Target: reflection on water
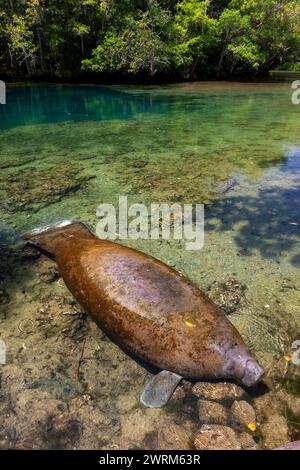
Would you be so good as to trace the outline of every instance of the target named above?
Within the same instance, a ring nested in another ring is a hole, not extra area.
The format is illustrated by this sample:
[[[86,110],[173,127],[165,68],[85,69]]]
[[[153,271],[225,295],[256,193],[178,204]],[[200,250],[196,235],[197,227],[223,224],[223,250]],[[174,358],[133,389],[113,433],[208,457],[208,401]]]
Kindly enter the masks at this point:
[[[85,86],[51,86],[47,87],[41,86],[30,86],[26,87],[14,87],[8,88],[7,95],[7,106],[0,107],[0,127],[7,128],[22,125],[45,123],[55,123],[67,121],[101,120],[114,119],[126,119],[138,113],[146,112],[152,108],[151,97],[143,96],[139,97],[131,96],[124,98],[124,93],[107,88],[102,88],[100,92],[98,88]]]
[[[214,107],[214,103],[209,106],[206,98],[192,97],[183,101],[181,96],[177,97],[176,94],[165,95],[146,93],[127,93],[121,89],[105,87],[83,86],[62,86],[38,86],[8,87],[7,94],[7,106],[0,106],[0,128],[11,128],[16,126],[45,123],[56,123],[68,121],[96,121],[126,119],[145,113],[156,113],[160,114],[167,113],[181,109],[188,111],[200,110],[204,112]],[[216,100],[217,96],[211,95],[211,100]]]

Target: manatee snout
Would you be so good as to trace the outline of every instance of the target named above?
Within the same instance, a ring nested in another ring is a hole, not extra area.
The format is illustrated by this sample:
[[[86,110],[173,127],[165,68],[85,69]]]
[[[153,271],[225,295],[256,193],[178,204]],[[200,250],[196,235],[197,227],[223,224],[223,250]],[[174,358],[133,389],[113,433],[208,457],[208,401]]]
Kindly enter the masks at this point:
[[[259,365],[257,361],[253,359],[249,359],[246,363],[244,376],[241,379],[242,384],[248,387],[254,386],[256,384],[261,380],[264,374],[264,369]]]
[[[264,370],[254,358],[250,356],[249,352],[247,350],[240,347],[238,347],[231,350],[229,354],[229,359],[224,368],[224,373],[231,377],[240,381],[244,386],[249,387],[256,385],[262,378],[264,374]]]

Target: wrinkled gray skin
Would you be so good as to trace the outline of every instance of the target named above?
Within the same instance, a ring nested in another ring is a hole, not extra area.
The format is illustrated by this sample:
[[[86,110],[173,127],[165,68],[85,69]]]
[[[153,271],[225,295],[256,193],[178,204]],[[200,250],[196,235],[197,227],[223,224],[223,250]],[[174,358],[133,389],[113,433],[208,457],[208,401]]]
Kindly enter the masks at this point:
[[[274,449],[272,450],[277,450],[294,451],[300,451],[300,441],[294,441],[296,442],[292,442]]]
[[[228,377],[237,378],[241,381],[241,383],[247,387],[253,386],[260,381],[264,374],[264,370],[258,363],[254,358],[249,355],[245,354],[245,349],[238,346],[228,352],[229,357],[225,364],[223,369],[224,377]]]
[[[264,374],[264,370],[253,357],[245,353],[245,348],[237,346],[227,353],[228,357],[223,369],[224,377],[239,379],[242,384],[247,387],[253,386],[260,381]],[[183,377],[175,373],[165,370],[152,377],[146,386],[140,400],[144,406],[152,408],[158,408],[164,406],[169,400],[177,386],[179,384]]]

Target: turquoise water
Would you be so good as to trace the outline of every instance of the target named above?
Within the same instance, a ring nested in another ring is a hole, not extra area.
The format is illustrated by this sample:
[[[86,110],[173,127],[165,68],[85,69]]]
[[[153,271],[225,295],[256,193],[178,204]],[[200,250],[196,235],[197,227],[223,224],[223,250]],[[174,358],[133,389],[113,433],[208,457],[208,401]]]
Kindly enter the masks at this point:
[[[184,241],[129,240],[124,242],[153,255],[176,267],[206,290],[214,281],[222,284],[232,277],[247,287],[247,305],[232,314],[231,318],[250,345],[259,353],[282,354],[290,350],[292,338],[299,334],[300,322],[299,246],[300,240],[300,139],[299,126],[300,106],[292,105],[290,84],[250,84],[218,82],[149,87],[53,86],[8,86],[7,104],[0,107],[0,192],[1,218],[0,233],[3,243],[17,240],[22,231],[32,227],[66,218],[76,218],[88,222],[94,229],[97,223],[96,208],[103,202],[117,205],[120,194],[128,196],[129,203],[143,202],[148,205],[152,202],[204,203],[206,207],[205,245],[202,251],[186,252]]]
[[[87,86],[26,86],[8,88],[7,95],[7,105],[0,108],[1,128],[12,128],[16,126],[35,124],[46,124],[64,122],[96,121],[118,119],[128,119],[140,113],[155,112],[159,113],[168,108],[168,103],[173,100],[159,100],[152,101],[151,96],[146,94],[138,95],[125,94],[115,89],[101,87]]]

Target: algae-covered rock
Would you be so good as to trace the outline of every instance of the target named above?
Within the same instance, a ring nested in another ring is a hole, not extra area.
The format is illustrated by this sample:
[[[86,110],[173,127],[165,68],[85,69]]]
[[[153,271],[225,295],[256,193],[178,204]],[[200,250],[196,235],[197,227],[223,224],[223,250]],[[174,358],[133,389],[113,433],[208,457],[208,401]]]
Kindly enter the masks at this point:
[[[235,279],[231,278],[224,283],[215,282],[211,284],[208,290],[208,294],[211,298],[226,314],[230,314],[234,312],[238,307],[244,298],[246,286],[240,283]]]
[[[249,403],[244,400],[239,401],[235,400],[231,408],[231,414],[232,420],[234,425],[242,429],[247,427],[252,424],[256,424],[256,414],[254,409]]]
[[[175,424],[170,426],[166,426],[159,432],[158,437],[158,446],[159,450],[190,450],[190,439],[191,437],[189,432],[185,429]]]
[[[231,428],[227,426],[213,425],[203,425],[200,429],[195,438],[194,442],[196,449],[201,450],[241,450],[242,446],[235,431]]]
[[[269,416],[266,421],[261,427],[261,431],[263,439],[263,444],[264,448],[268,449],[272,449],[278,447],[287,443],[290,441],[289,435],[289,431],[287,422],[286,418],[282,415],[278,414],[274,414]]]
[[[215,424],[224,425],[228,424],[228,409],[223,405],[219,403],[211,401],[203,400],[198,400],[198,407],[199,421],[203,424]]]
[[[26,168],[14,173],[3,174],[0,179],[0,195],[3,209],[11,213],[22,211],[36,210],[58,201],[63,197],[78,190],[85,183],[93,177],[80,175],[81,168],[77,165],[71,164],[70,165],[63,163],[59,167],[53,166],[39,169],[33,168]]]
[[[221,383],[198,382],[194,386],[192,390],[193,394],[199,398],[202,398],[208,400],[223,402],[232,402],[237,399],[241,399],[246,397],[246,392],[242,388],[235,384],[225,382]]]
[[[260,447],[258,445],[250,434],[246,432],[244,432],[240,434],[239,439],[240,442],[242,447],[242,450],[256,450]]]
[[[228,426],[210,424],[210,425],[205,424],[200,429],[196,435],[194,442],[196,449],[201,450],[257,450],[259,447],[252,436],[245,432],[240,433]]]

